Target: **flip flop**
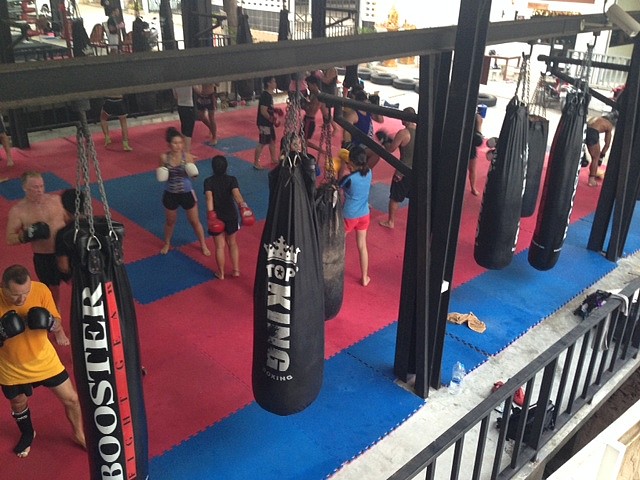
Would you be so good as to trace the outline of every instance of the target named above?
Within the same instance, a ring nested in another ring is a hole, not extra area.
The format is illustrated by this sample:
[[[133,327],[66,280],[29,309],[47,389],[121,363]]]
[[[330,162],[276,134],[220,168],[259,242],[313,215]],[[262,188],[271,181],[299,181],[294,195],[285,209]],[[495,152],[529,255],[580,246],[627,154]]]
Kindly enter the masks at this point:
[[[478,333],[484,333],[486,330],[486,324],[477,318],[477,316],[471,312],[466,315],[467,319],[467,324],[470,329]]]

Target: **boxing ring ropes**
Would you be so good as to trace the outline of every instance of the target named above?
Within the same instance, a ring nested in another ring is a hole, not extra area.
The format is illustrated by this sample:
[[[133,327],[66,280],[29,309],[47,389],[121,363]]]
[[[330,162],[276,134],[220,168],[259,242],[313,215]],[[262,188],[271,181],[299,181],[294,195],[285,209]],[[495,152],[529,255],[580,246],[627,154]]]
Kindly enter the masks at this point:
[[[482,62],[486,46],[510,42],[525,42],[611,29],[604,14],[580,16],[538,18],[524,21],[489,23],[490,0],[461,0],[458,24],[466,28],[453,26],[360,36],[326,38],[272,43],[234,45],[222,48],[194,48],[190,50],[136,53],[130,56],[85,57],[53,62],[0,65],[0,82],[3,86],[0,110],[4,111],[54,102],[72,101],[126,93],[139,93],[212,81],[219,82],[316,69],[326,65],[345,65],[410,56],[420,56],[420,98],[417,116],[417,135],[413,174],[418,195],[411,201],[408,219],[395,365],[395,374],[404,381],[410,373],[416,373],[415,393],[426,399],[430,387],[439,388],[445,330],[460,222],[465,179]],[[640,177],[640,166],[632,166],[630,160],[637,116],[640,48],[634,48],[628,83],[627,123],[620,139],[621,153],[616,175],[607,175],[603,188],[609,194],[598,204],[600,233],[605,230],[613,213],[613,233],[609,249],[613,258],[619,256],[626,238]],[[601,250],[604,234],[588,245],[593,250]],[[381,110],[382,115],[403,119],[402,112]]]

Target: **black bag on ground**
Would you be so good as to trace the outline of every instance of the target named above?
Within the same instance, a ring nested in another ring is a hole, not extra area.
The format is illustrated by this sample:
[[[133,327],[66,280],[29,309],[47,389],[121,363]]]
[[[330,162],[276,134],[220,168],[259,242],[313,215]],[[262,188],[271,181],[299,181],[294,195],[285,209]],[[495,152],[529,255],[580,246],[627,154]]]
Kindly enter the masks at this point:
[[[478,265],[490,269],[502,269],[511,263],[518,236],[527,157],[528,112],[526,106],[515,95],[508,105],[498,141],[496,154],[491,163],[483,196],[475,242],[474,257]]]
[[[534,213],[540,188],[540,184],[542,172],[546,155],[548,136],[549,122],[546,118],[536,115],[529,115],[527,172],[526,177],[525,188],[523,196],[522,205],[521,217],[529,217]]]
[[[519,407],[512,407],[512,410],[509,419],[506,436],[507,440],[515,440],[517,435],[518,426],[522,413],[522,409]],[[527,418],[524,429],[523,438],[524,443],[530,444],[533,438],[531,438],[533,426],[538,409],[536,404],[529,406]],[[543,432],[555,429],[555,421],[554,417],[555,407],[553,402],[549,401],[545,413],[545,418],[543,424]],[[502,423],[503,417],[499,417],[495,426],[499,429]]]
[[[312,201],[313,197],[312,187],[306,179],[310,165],[304,166],[300,156],[283,160],[269,175],[270,201],[258,255],[254,288],[254,330],[252,384],[254,396],[258,404],[267,411],[280,415],[288,415],[302,411],[316,399],[322,385],[324,361],[324,292],[322,265],[316,216]]]

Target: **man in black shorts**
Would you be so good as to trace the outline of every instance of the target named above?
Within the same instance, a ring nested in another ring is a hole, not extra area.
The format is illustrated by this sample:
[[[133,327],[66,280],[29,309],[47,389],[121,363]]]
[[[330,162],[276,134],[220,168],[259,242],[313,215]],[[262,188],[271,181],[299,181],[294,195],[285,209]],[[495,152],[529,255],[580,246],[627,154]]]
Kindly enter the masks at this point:
[[[400,151],[400,161],[411,168],[413,159],[415,140],[415,134],[416,124],[408,121],[402,121],[404,128],[396,133],[393,139],[383,138],[382,143],[387,151],[392,152],[399,148]],[[382,226],[390,229],[394,228],[396,213],[401,202],[410,195],[411,178],[396,170],[393,177],[390,189],[390,197],[388,209],[388,220],[378,222]],[[411,107],[406,107],[403,112],[415,114],[415,110]]]
[[[44,181],[41,174],[37,172],[26,172],[21,176],[22,186],[25,193],[25,197],[12,206],[8,214],[6,233],[6,243],[10,246],[16,246],[29,243],[32,251],[35,270],[39,280],[49,288],[53,296],[55,302],[59,302],[61,276],[57,266],[55,254],[55,237],[58,231],[64,227],[69,220],[62,204],[60,195],[45,193]],[[59,345],[68,345],[69,341],[61,328],[56,334],[56,340]]]
[[[212,146],[217,145],[217,125],[215,117],[215,113],[217,106],[217,84],[213,83],[204,83],[193,88],[196,95],[196,106],[198,114],[198,119],[206,125],[209,130],[210,139],[207,143]]]
[[[600,177],[598,173],[598,167],[602,162],[611,144],[613,130],[617,122],[618,115],[615,111],[603,116],[589,119],[587,125],[585,136],[585,141],[591,160],[589,171],[588,186],[597,186]],[[600,134],[605,134],[604,144],[601,149],[600,142]]]
[[[177,107],[181,128],[181,132],[185,139],[185,151],[190,154],[191,148],[191,141],[195,127],[196,117],[194,102],[194,96],[193,87],[189,86],[185,87],[177,87],[173,89],[174,98],[176,99]]]
[[[254,154],[254,169],[262,169],[260,159],[264,146],[268,146],[272,164],[277,164],[278,160],[276,150],[276,138],[275,127],[279,125],[279,122],[275,116],[274,102],[273,95],[277,87],[277,83],[275,77],[265,77],[263,80],[263,91],[260,96],[256,122],[259,133],[258,145],[256,147]]]
[[[100,116],[100,121],[105,140],[105,146],[109,146],[111,143],[111,139],[109,133],[109,127],[108,122],[110,117],[118,117],[121,126],[123,150],[129,152],[133,150],[129,144],[127,117],[128,112],[126,106],[123,96],[105,97]]]

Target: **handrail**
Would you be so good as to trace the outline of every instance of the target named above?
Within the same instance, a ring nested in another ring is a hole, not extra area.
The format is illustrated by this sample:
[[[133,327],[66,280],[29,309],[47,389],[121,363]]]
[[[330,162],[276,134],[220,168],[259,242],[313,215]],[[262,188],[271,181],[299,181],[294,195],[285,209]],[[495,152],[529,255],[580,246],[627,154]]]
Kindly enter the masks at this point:
[[[603,306],[592,312],[588,317],[481,402],[434,441],[411,459],[391,476],[388,480],[409,480],[424,472],[426,480],[434,478],[436,462],[455,444],[455,451],[450,465],[453,479],[454,472],[459,475],[468,432],[480,426],[480,431],[475,456],[473,478],[508,479],[517,473],[526,463],[535,459],[539,451],[555,435],[553,430],[544,431],[545,416],[536,414],[526,442],[523,436],[528,414],[520,415],[516,436],[509,463],[505,466],[502,458],[506,442],[508,422],[514,395],[522,385],[527,385],[524,405],[521,411],[526,412],[532,404],[547,405],[547,400],[555,399],[555,409],[553,417],[554,430],[559,430],[585,405],[590,402],[606,381],[631,359],[637,357],[640,338],[638,298],[640,291],[640,277],[632,281],[617,295],[612,295]],[[491,414],[500,407],[506,413],[497,434],[496,446],[492,458],[486,448]],[[490,477],[480,475],[489,462],[493,467]],[[573,356],[580,346],[580,355],[572,373]],[[536,381],[541,374],[542,379],[539,389],[535,394]],[[629,309],[625,313],[625,303],[622,297],[628,298]],[[564,361],[561,367],[559,361],[564,355]],[[537,394],[536,402],[531,400]],[[606,348],[599,348],[606,343]]]

